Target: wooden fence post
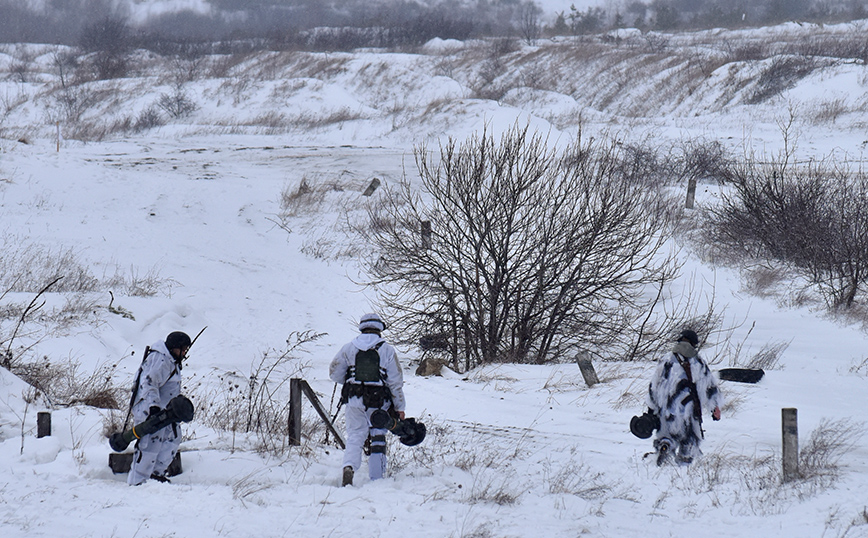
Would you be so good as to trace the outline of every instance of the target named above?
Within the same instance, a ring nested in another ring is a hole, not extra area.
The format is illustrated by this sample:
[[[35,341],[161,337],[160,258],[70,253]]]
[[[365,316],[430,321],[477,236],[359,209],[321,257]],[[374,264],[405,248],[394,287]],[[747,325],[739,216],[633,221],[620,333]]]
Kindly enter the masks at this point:
[[[367,188],[362,194],[367,197],[372,195],[376,189],[380,186],[380,181],[378,177],[374,177]]]
[[[782,408],[782,441],[783,463],[783,481],[789,481],[799,477],[799,458],[797,409],[793,408]]]
[[[577,355],[576,361],[586,383],[589,388],[600,382],[591,361],[590,356],[585,351]]]
[[[302,391],[301,386],[302,380],[298,378],[292,378],[290,381],[290,400],[288,426],[289,440],[289,444],[293,446],[299,446],[301,443],[301,420],[302,416],[301,409],[301,401]]]
[[[685,208],[689,209],[693,209],[695,200],[696,183],[697,183],[695,178],[691,178],[688,182],[688,186],[686,202]]]
[[[37,438],[41,438],[51,436],[51,416],[50,412],[45,411],[37,413]]]

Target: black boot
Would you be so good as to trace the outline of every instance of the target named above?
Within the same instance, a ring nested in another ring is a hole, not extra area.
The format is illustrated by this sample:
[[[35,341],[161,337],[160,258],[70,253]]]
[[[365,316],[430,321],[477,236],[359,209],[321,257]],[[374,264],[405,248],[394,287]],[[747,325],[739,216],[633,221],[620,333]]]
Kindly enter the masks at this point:
[[[154,473],[150,476],[150,478],[162,483],[171,483],[169,479],[165,476],[160,474]]]
[[[343,468],[342,481],[342,487],[354,484],[353,483],[354,471],[351,466],[346,466]]]

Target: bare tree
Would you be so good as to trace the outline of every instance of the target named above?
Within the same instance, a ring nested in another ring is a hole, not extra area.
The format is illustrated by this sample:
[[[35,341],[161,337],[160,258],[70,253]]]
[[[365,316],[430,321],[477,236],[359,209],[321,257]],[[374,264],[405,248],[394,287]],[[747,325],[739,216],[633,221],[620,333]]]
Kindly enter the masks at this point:
[[[107,16],[84,28],[80,38],[80,45],[86,52],[91,53],[90,61],[94,69],[95,76],[99,79],[106,79],[119,78],[125,76],[129,68],[130,56],[132,45],[129,26],[124,18],[112,16]]]
[[[448,352],[456,369],[463,358],[465,368],[497,361],[541,363],[562,359],[568,350],[597,350],[632,339],[631,328],[641,314],[640,294],[646,284],[666,281],[671,275],[671,261],[657,256],[665,239],[656,190],[645,188],[622,162],[617,141],[581,140],[564,152],[551,150],[543,136],[515,126],[498,140],[487,130],[461,144],[451,138],[439,151],[439,161],[422,145],[414,151],[423,192],[415,192],[407,178],[395,189],[387,189],[380,202],[369,207],[371,225],[364,232],[377,249],[367,265],[371,284],[377,287],[386,310],[394,316],[392,326],[407,340],[421,339]]]
[[[540,16],[542,11],[536,3],[532,1],[527,1],[520,6],[518,13],[518,28],[527,45],[533,45],[540,36],[542,27],[540,20]]]

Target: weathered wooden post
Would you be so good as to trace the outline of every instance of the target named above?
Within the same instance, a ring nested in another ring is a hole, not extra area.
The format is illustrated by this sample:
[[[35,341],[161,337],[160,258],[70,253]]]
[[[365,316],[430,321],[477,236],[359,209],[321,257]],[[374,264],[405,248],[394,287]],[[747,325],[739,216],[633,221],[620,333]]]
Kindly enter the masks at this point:
[[[380,186],[380,181],[378,177],[374,177],[367,188],[362,194],[367,197],[372,195],[376,189]]]
[[[335,437],[336,441],[341,448],[345,448],[345,441],[334,426],[329,417],[328,413],[310,386],[305,380],[298,378],[292,378],[290,381],[290,398],[288,427],[289,435],[289,444],[293,446],[301,446],[302,413],[302,395],[305,395],[311,403],[329,430]]]
[[[691,178],[688,182],[687,196],[686,201],[686,209],[693,209],[695,200],[696,184],[697,183],[695,178]]]
[[[590,357],[587,352],[582,352],[577,355],[576,361],[585,381],[589,388],[600,382],[591,361]]]
[[[421,222],[421,238],[422,248],[428,250],[431,246],[432,232],[431,221],[426,220]]]
[[[50,412],[44,411],[37,413],[37,438],[41,438],[51,436],[51,416]]]
[[[289,444],[293,446],[299,446],[301,443],[301,435],[302,413],[301,403],[302,391],[302,379],[296,378],[290,379],[290,400],[288,426]]]
[[[782,441],[783,463],[783,481],[789,481],[799,477],[798,431],[797,408],[782,408]]]

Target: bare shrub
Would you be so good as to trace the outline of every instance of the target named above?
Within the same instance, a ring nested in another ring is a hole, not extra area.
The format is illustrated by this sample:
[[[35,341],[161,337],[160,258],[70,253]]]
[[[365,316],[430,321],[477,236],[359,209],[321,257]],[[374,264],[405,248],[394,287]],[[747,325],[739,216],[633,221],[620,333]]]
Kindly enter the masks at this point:
[[[89,263],[82,259],[74,249],[61,247],[56,249],[35,243],[29,243],[16,236],[5,236],[0,244],[3,253],[0,257],[0,288],[15,292],[36,292],[48,282],[62,277],[52,289],[53,292],[70,293],[82,293],[118,289],[131,296],[152,296],[160,294],[169,295],[176,282],[171,279],[161,278],[156,267],[150,268],[144,275],[132,266],[128,274],[118,270],[110,276],[97,277],[91,271]]]
[[[816,60],[812,57],[782,55],[774,57],[769,64],[757,79],[755,87],[752,93],[746,100],[747,104],[758,104],[780,94],[784,91],[794,86],[797,82],[811,73],[819,66]]]
[[[85,405],[105,409],[118,409],[124,398],[126,389],[115,386],[114,381],[117,364],[100,364],[91,372],[84,372],[79,361],[71,357],[53,362],[46,356],[40,360],[29,362],[22,360],[14,362],[9,370],[45,395],[53,406]]]
[[[523,492],[514,483],[516,477],[508,475],[504,476],[503,472],[493,472],[485,468],[476,470],[473,483],[466,497],[466,501],[472,504],[484,502],[488,502],[496,504],[500,506],[510,506],[515,504]]]
[[[829,484],[838,476],[840,469],[840,459],[855,447],[858,441],[864,433],[863,427],[847,419],[833,421],[826,421],[811,432],[808,441],[800,448],[799,457],[799,471],[802,479],[818,481],[823,484]]]
[[[773,344],[771,343],[765,344],[762,349],[752,356],[743,367],[754,369],[772,370],[776,369],[783,353],[789,346],[789,342],[779,342]]]
[[[840,116],[849,112],[846,102],[841,98],[820,102],[816,111],[814,111],[811,120],[815,125],[830,124],[834,124]]]
[[[298,356],[305,345],[320,338],[323,334],[310,331],[292,332],[287,339],[287,347],[282,350],[268,350],[253,364],[249,375],[241,376],[233,372],[220,376],[221,385],[200,400],[213,403],[201,409],[200,417],[205,424],[216,429],[236,433],[254,434],[259,444],[258,450],[276,454],[283,453],[289,446],[287,426],[289,407],[289,379],[302,376],[310,365]]]
[[[546,148],[543,137],[515,127],[497,141],[486,131],[460,145],[452,139],[441,149],[438,163],[424,146],[416,149],[416,161],[425,194],[415,194],[406,180],[370,206],[368,227],[360,230],[378,249],[365,266],[401,336],[410,342],[432,333],[449,333],[449,355],[457,371],[460,356],[466,369],[481,364],[506,361],[541,363],[560,359],[577,346],[615,346],[643,313],[645,305],[638,292],[648,284],[667,280],[672,265],[654,258],[665,240],[656,191],[639,187],[642,178],[621,173],[619,144],[612,141],[582,140],[560,155]],[[424,241],[419,229],[423,221],[431,222],[432,236]]]
[[[852,174],[843,166],[832,160],[799,166],[788,161],[790,156],[786,155],[765,164],[750,161],[733,168],[728,179],[734,190],[723,195],[721,204],[708,210],[705,244],[725,253],[730,260],[744,260],[751,264],[766,259],[777,260],[802,277],[819,291],[829,308],[850,310],[868,280],[868,209],[863,202],[868,196],[868,177],[862,171]]]
[[[151,106],[141,111],[137,117],[133,125],[133,129],[135,132],[139,132],[162,126],[165,122],[155,107]]]
[[[60,121],[71,124],[76,124],[80,122],[83,115],[91,109],[96,106],[100,99],[99,94],[85,85],[79,85],[77,86],[66,86],[54,94],[53,98],[57,112],[56,117],[51,119],[55,121]]]
[[[325,192],[320,185],[315,184],[312,180],[305,176],[295,185],[286,185],[281,193],[279,203],[281,220],[293,217],[316,210],[322,202],[324,198]]]
[[[574,495],[586,500],[598,499],[607,495],[613,489],[603,481],[603,474],[592,470],[588,465],[570,459],[564,463],[559,461],[557,469],[553,467],[554,463],[550,461],[543,462],[543,480],[547,485],[549,493]]]
[[[676,161],[678,176],[685,180],[707,180],[721,184],[725,182],[735,161],[721,143],[716,140],[691,139],[682,144],[680,156]]]
[[[171,117],[177,119],[183,118],[193,113],[198,107],[188,96],[184,90],[179,85],[172,94],[162,93],[156,104],[156,105]]]

